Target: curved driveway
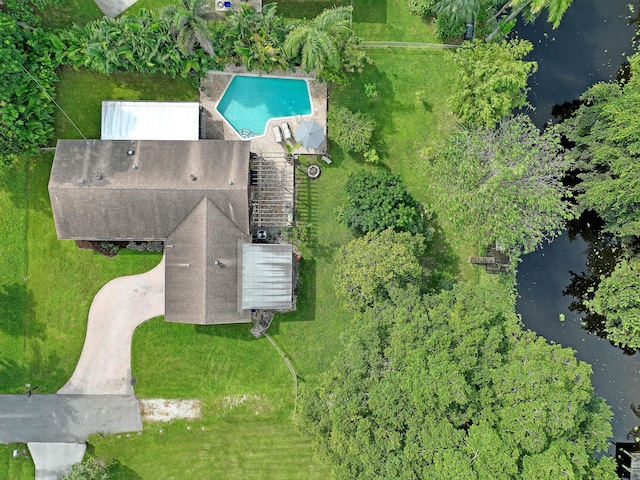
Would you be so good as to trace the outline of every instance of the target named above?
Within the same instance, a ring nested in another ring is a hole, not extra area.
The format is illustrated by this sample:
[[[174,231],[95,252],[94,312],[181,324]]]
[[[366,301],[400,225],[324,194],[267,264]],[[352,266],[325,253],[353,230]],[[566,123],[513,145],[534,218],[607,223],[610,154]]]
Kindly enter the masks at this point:
[[[123,12],[138,0],[95,0],[95,2],[100,9],[105,15],[109,17],[114,18]]]
[[[131,342],[135,328],[145,321],[164,314],[164,258],[153,270],[142,274],[117,278],[109,282],[96,294],[90,308],[85,341],[79,361],[71,378],[57,393],[61,394],[102,394],[133,395],[133,388],[131,382]]]

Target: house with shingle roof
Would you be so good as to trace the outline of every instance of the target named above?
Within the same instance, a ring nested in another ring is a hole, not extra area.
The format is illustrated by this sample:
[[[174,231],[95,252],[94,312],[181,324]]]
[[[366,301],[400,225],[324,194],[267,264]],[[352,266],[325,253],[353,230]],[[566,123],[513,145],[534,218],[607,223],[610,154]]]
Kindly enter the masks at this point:
[[[287,244],[254,244],[250,224],[250,142],[221,140],[58,140],[49,183],[49,191],[57,235],[60,240],[121,241],[163,241],[165,248],[165,320],[171,322],[202,324],[249,323],[253,309],[291,310],[293,294],[292,267],[292,246]]]

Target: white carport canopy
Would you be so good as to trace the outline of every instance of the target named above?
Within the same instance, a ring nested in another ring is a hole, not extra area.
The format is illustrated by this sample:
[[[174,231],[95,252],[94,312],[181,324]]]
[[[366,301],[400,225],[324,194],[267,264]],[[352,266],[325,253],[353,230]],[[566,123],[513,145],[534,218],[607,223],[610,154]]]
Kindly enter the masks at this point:
[[[101,140],[199,140],[199,102],[161,102],[139,101],[102,101],[102,115]]]
[[[292,244],[243,244],[242,249],[242,309],[263,309],[290,310],[292,306],[293,283],[292,278],[292,267],[293,263],[292,250]]]

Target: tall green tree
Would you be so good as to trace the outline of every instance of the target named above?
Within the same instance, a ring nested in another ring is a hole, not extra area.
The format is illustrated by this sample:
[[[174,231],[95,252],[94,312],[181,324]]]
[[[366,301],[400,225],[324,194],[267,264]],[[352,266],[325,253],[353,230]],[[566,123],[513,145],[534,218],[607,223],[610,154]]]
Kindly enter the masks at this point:
[[[250,70],[257,68],[270,72],[276,68],[286,69],[287,63],[283,50],[283,45],[288,28],[282,19],[277,14],[277,3],[270,3],[263,6],[262,13],[255,12],[249,3],[243,2],[240,9],[231,13],[222,29],[222,44],[228,45],[228,50],[237,57],[237,61],[241,62]]]
[[[591,312],[602,316],[606,319],[604,328],[608,339],[621,346],[633,349],[640,349],[640,257],[629,261],[625,260],[618,263],[610,276],[602,278],[593,299],[584,302]]]
[[[348,308],[354,311],[362,310],[387,297],[390,289],[421,282],[423,271],[418,258],[425,250],[425,239],[420,235],[413,235],[407,232],[399,232],[390,229],[377,233],[370,233],[361,238],[354,239],[335,254],[334,286],[338,295],[343,298]]]
[[[375,122],[369,113],[353,112],[345,107],[336,107],[329,109],[327,116],[328,125],[331,132],[332,140],[336,142],[344,150],[361,153],[366,152],[370,147],[370,142],[376,127]]]
[[[554,29],[558,27],[566,11],[571,5],[573,0],[509,0],[498,13],[498,15],[510,9],[509,13],[501,21],[501,23],[508,23],[515,20],[520,14],[524,14],[528,20],[533,20],[545,9],[548,13],[548,21],[552,24]],[[490,42],[494,37],[500,33],[500,27],[498,27],[486,37],[486,41]]]
[[[574,217],[575,207],[567,199],[572,192],[562,182],[563,177],[573,164],[562,152],[558,134],[551,129],[541,133],[527,116],[518,116],[503,120],[496,128],[484,128],[463,131],[450,139],[448,148],[434,155],[435,169],[439,177],[432,187],[441,209],[461,229],[481,243],[497,242],[513,253],[533,251],[544,240],[550,240],[562,231],[565,221]]]
[[[380,303],[356,318],[344,337],[345,348],[316,386],[303,389],[299,405],[299,425],[314,441],[338,479],[410,479],[414,478],[523,479],[616,479],[614,462],[608,457],[597,458],[596,453],[607,448],[607,440],[611,433],[609,407],[592,392],[590,365],[577,361],[572,350],[549,344],[531,332],[522,330],[513,307],[513,295],[502,295],[494,282],[471,287],[461,284],[436,296],[422,298],[415,288],[406,288],[392,292],[391,300]]]
[[[511,113],[513,109],[526,106],[527,84],[529,76],[537,70],[537,63],[522,60],[532,49],[532,44],[525,40],[516,39],[509,42],[493,43],[476,42],[462,47],[456,54],[455,61],[459,69],[459,73],[454,81],[453,94],[450,98],[450,108],[466,127],[492,127],[503,118]]]
[[[594,210],[605,220],[605,231],[613,233],[627,243],[640,234],[640,162],[638,158],[640,149],[640,54],[630,58],[631,77],[626,84],[600,83],[593,86],[581,98],[582,104],[573,117],[561,125],[562,132],[575,144],[568,154],[576,160],[581,182],[576,189],[581,208]]]
[[[214,17],[208,0],[180,0],[180,5],[168,5],[162,12],[162,16],[169,21],[174,35],[175,35],[178,47],[183,54],[193,54],[195,46],[197,45],[210,55],[214,55],[214,50],[207,21]]]
[[[463,22],[472,23],[478,15],[485,2],[481,0],[436,0],[432,10],[439,16],[446,16],[450,18],[452,22]]]
[[[304,71],[309,72],[314,69],[320,74],[324,69],[339,70],[342,66],[342,54],[345,45],[352,34],[349,25],[350,16],[352,11],[351,7],[335,7],[326,10],[309,22],[300,23],[289,33],[284,44],[284,50],[289,57],[301,56],[301,66]]]

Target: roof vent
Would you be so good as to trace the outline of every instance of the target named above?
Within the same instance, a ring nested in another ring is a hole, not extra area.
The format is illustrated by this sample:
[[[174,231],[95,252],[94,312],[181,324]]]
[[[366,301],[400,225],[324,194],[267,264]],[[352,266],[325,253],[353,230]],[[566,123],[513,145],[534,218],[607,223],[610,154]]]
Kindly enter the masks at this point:
[[[133,156],[135,153],[135,151],[133,150],[128,150],[127,153],[128,156]]]
[[[86,181],[85,179],[80,179],[79,183],[83,184],[87,182]]]
[[[99,173],[97,173],[93,176],[95,176],[95,178],[99,180],[100,179],[102,179],[102,175]]]
[[[233,185],[234,184],[233,181],[230,180],[229,183],[229,185]]]
[[[190,180],[193,181],[197,181],[197,177],[195,175],[191,174],[189,177]]]
[[[132,169],[133,168],[134,169],[138,169],[138,166],[137,165],[133,165]]]

